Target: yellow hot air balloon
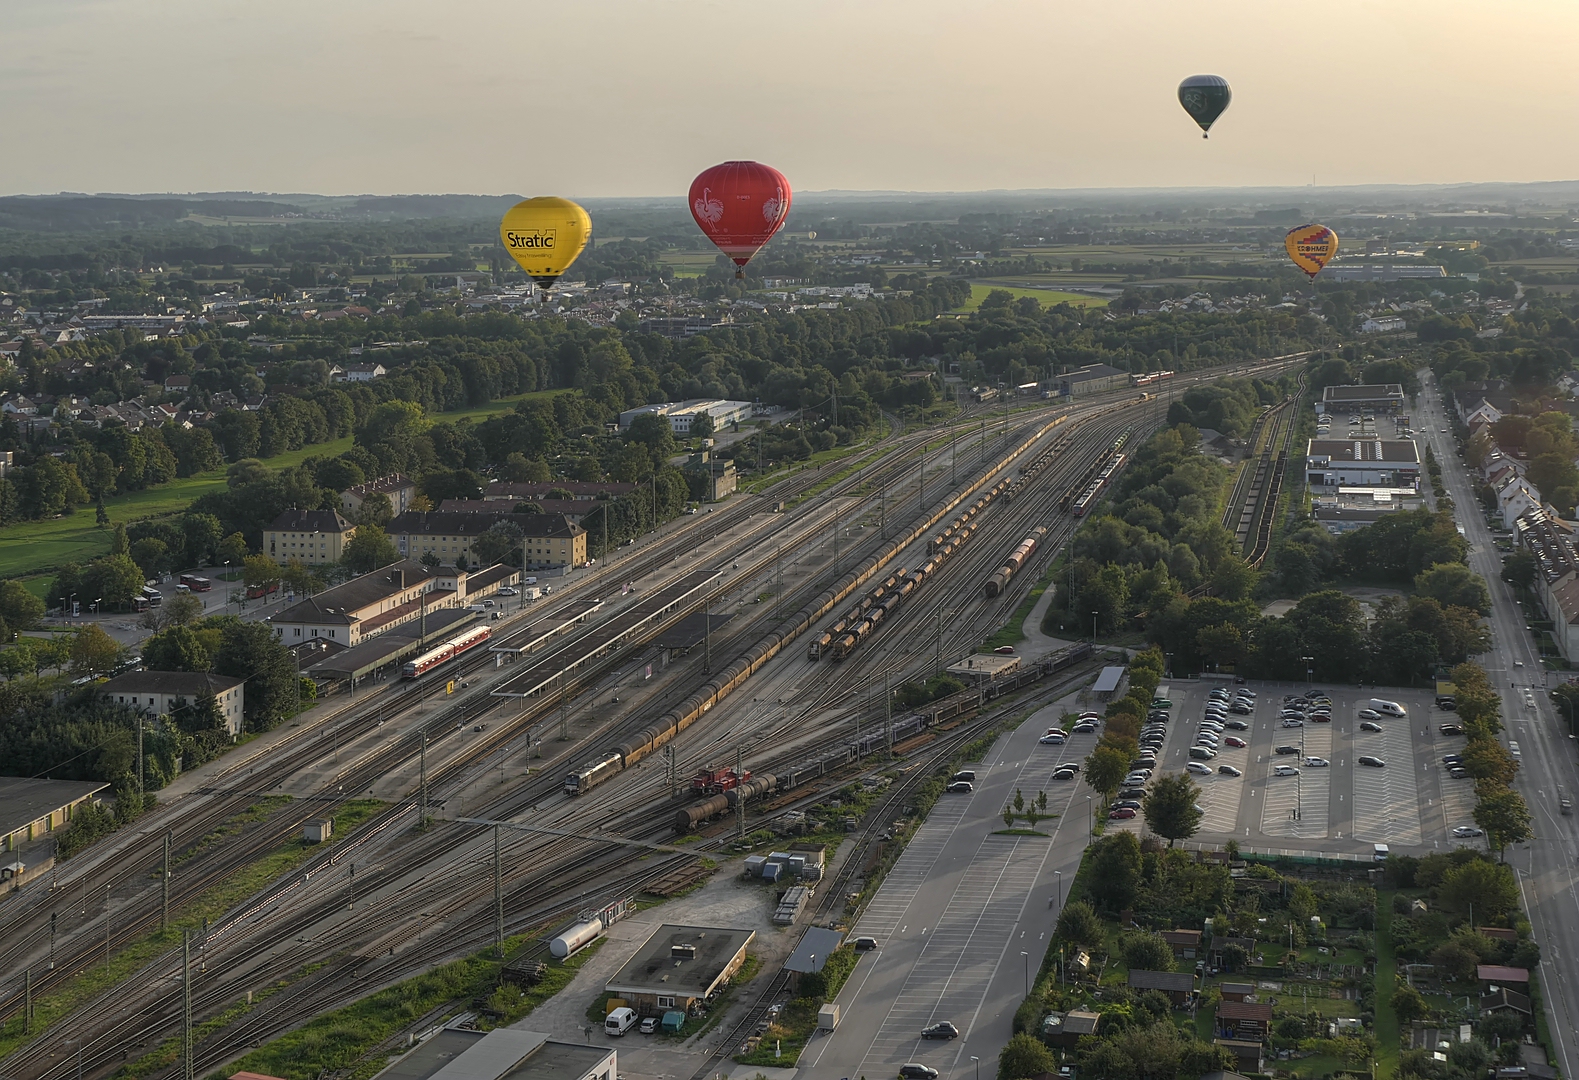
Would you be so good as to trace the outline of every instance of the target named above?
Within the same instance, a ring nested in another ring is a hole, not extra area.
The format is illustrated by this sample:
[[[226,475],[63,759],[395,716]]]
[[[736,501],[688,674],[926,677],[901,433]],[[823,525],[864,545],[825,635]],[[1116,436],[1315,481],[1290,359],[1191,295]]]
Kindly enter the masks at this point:
[[[1326,264],[1337,254],[1340,240],[1334,231],[1323,225],[1312,223],[1298,226],[1288,232],[1285,238],[1285,248],[1292,261],[1313,280]]]
[[[509,253],[527,274],[546,290],[566,271],[584,249],[592,230],[590,218],[584,208],[566,199],[555,197],[537,197],[519,202],[506,212],[500,223],[500,238]]]

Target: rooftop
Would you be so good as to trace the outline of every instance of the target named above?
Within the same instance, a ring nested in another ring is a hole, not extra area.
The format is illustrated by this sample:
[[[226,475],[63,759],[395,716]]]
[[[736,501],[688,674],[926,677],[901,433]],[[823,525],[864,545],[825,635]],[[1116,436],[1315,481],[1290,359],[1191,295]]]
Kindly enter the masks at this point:
[[[820,928],[812,928],[807,930],[800,943],[785,963],[785,970],[794,972],[807,973],[821,971],[828,957],[843,942],[843,934],[837,931]]]
[[[83,782],[14,777],[0,777],[0,833],[8,834],[33,822],[53,811],[110,788],[107,782]]]
[[[381,477],[350,487],[343,493],[362,498],[375,493],[388,493],[399,490],[404,487],[413,486],[414,482],[398,472]]]
[[[1219,1020],[1251,1020],[1269,1023],[1273,1015],[1273,1008],[1270,1004],[1229,1001],[1223,1001],[1217,1008],[1216,1015]]]
[[[1122,680],[1127,669],[1122,666],[1106,666],[1101,671],[1093,688],[1094,692],[1101,693],[1111,693],[1115,691]]]
[[[434,581],[435,571],[415,560],[402,560],[310,597],[271,617],[274,623],[352,623],[360,618],[356,613],[420,583]]]
[[[111,679],[99,687],[101,695],[124,694],[178,694],[195,698],[204,693],[217,694],[243,684],[244,679],[195,672],[143,671],[130,672]]]
[[[671,994],[694,997],[704,996],[713,986],[728,965],[755,937],[755,931],[749,929],[704,927],[664,924],[654,931],[629,960],[607,983],[609,991]],[[674,946],[694,946],[694,956],[682,959],[673,954]]]
[[[345,533],[353,528],[352,524],[344,519],[336,510],[299,510],[293,509],[282,512],[267,528],[273,531],[292,531]]]
[[[1518,983],[1527,984],[1529,980],[1529,972],[1526,968],[1497,965],[1478,965],[1477,970],[1477,980],[1495,983]]]
[[[1328,385],[1324,391],[1324,401],[1357,401],[1380,400],[1392,397],[1402,398],[1403,392],[1402,384],[1374,384],[1370,385]]]
[[[600,1067],[614,1051],[610,1048],[552,1041],[545,1033],[506,1028],[485,1032],[447,1027],[396,1059],[378,1075],[379,1080],[582,1080]]]
[[[1420,459],[1416,444],[1411,440],[1385,440],[1377,438],[1361,439],[1310,439],[1307,448],[1307,457],[1325,457],[1334,462],[1359,461],[1418,463]]]

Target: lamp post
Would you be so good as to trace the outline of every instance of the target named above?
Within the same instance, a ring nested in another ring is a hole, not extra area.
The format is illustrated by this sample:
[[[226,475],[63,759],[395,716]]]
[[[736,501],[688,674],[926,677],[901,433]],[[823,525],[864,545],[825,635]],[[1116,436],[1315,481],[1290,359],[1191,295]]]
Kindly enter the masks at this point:
[[[1093,830],[1091,795],[1086,795],[1088,815],[1088,836],[1092,834]]]
[[[1301,658],[1307,663],[1307,679],[1308,689],[1313,689],[1313,656],[1305,656]]]
[[[1029,998],[1029,955],[1028,951],[1022,950],[1020,954],[1024,962],[1025,982],[1025,996]]]
[[[1061,871],[1055,871],[1057,894],[1058,911],[1061,915],[1062,901],[1062,892]]]
[[[1093,644],[1096,642],[1098,633],[1098,622],[1099,612],[1095,610],[1092,611],[1093,621]]]
[[[975,1080],[980,1080],[979,1073],[979,1065],[980,1057],[972,1055],[970,1059],[973,1063]]]

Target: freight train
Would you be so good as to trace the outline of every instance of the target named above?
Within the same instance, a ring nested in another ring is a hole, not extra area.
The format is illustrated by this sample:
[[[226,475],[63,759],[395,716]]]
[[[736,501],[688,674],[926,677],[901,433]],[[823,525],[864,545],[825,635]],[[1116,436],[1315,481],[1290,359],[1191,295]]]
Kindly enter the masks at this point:
[[[1090,643],[1078,643],[985,688],[964,690],[930,705],[927,710],[896,718],[890,725],[878,724],[851,741],[773,774],[758,774],[735,788],[674,811],[674,827],[678,833],[686,833],[703,823],[735,809],[741,803],[792,790],[855,761],[980,708],[987,700],[1044,678],[1091,656],[1095,650]]]
[[[487,641],[492,634],[488,626],[476,626],[456,636],[421,654],[403,666],[401,679],[415,679],[436,667]]]
[[[1039,526],[1014,550],[1001,566],[986,583],[984,589],[986,597],[990,599],[997,596],[1005,589],[1010,578],[1021,569],[1038,544],[1047,535],[1047,528]]]
[[[1075,517],[1083,517],[1097,504],[1103,491],[1127,458],[1123,453],[1117,453],[1108,459],[1098,471],[1095,478],[1075,501],[1072,508]]]
[[[572,794],[583,792],[622,768],[628,768],[647,755],[656,752],[707,713],[803,633],[811,632],[814,624],[863,581],[876,574],[893,556],[926,535],[933,525],[929,522],[900,535],[881,553],[850,573],[850,583],[831,586],[807,605],[806,613],[765,634],[757,643],[677,704],[605,754],[566,776],[565,789]],[[1005,453],[998,467],[1004,467],[1031,448],[1068,418],[1061,416],[1037,429]],[[986,479],[975,481],[946,503],[938,515],[946,514],[986,486]],[[610,755],[618,764],[610,766]],[[1110,406],[1105,412],[1124,406]],[[933,559],[926,565],[935,568]]]

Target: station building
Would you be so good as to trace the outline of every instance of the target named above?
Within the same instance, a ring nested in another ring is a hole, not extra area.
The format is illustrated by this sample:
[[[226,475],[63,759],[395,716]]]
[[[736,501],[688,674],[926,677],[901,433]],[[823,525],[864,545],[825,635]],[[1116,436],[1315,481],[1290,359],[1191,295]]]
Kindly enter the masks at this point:
[[[1129,386],[1129,373],[1105,364],[1098,363],[1085,366],[1059,376],[1057,381],[1059,392],[1066,396],[1080,396]]]
[[[350,648],[364,639],[420,617],[424,609],[431,611],[459,606],[465,575],[451,568],[432,568],[409,558],[307,598],[269,618],[275,633],[289,647],[308,639],[323,637]]]
[[[663,924],[656,929],[606,985],[606,990],[641,1015],[659,1015],[670,1010],[689,1013],[711,995],[722,989],[744,964],[748,947],[756,935],[755,930]]]
[[[506,520],[520,528],[524,535],[525,562],[527,570],[577,567],[585,565],[587,558],[586,531],[562,514],[511,513],[505,504],[494,503],[499,509],[454,511],[408,512],[393,518],[385,530],[404,559],[417,559],[426,554],[437,555],[444,563],[454,563],[459,556],[473,561],[472,544],[496,523]]]

